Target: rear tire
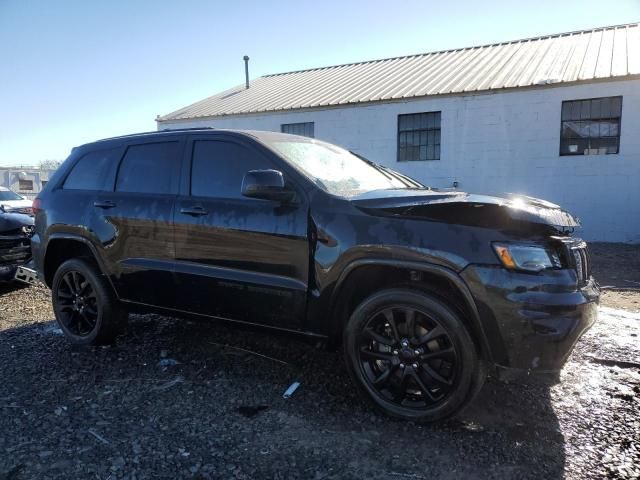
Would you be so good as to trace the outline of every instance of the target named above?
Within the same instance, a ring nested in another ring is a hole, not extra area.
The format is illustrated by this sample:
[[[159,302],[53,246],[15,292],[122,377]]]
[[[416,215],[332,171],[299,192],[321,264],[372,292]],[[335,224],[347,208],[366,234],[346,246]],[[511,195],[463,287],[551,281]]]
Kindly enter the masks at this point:
[[[112,343],[116,337],[126,329],[127,312],[118,300],[110,284],[91,260],[82,258],[75,258],[65,261],[57,270],[52,281],[52,303],[57,322],[69,340],[75,345],[102,345]]]
[[[458,413],[473,400],[484,382],[486,374],[474,344],[458,313],[440,300],[422,292],[405,289],[391,289],[378,292],[365,299],[353,312],[345,328],[343,342],[348,372],[362,395],[378,409],[389,416],[423,422],[437,422]]]

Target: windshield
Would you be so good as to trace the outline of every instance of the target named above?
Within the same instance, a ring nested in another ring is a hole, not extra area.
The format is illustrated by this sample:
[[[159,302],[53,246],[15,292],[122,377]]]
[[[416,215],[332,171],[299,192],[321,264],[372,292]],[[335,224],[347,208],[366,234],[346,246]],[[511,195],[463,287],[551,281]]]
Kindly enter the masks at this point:
[[[341,197],[352,197],[369,191],[387,189],[424,188],[421,184],[403,175],[386,168],[377,165],[337,146],[315,140],[303,141],[279,139],[265,142],[327,192]]]
[[[22,200],[23,198],[14,192],[9,190],[5,191],[6,190],[0,190],[0,201],[5,201]]]

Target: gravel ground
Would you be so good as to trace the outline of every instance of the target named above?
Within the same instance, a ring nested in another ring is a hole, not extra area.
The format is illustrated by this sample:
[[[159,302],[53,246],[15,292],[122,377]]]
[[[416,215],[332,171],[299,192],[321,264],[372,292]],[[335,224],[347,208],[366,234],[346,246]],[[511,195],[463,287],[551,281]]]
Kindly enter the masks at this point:
[[[640,312],[640,245],[612,244],[594,243],[589,245],[592,259],[593,273],[603,288],[602,303],[607,306]]]
[[[391,420],[374,413],[357,397],[342,366],[342,357],[294,337],[231,328],[217,322],[176,320],[152,315],[131,317],[129,331],[114,347],[71,348],[53,322],[48,292],[44,287],[0,288],[0,479],[55,478],[286,478],[325,479],[348,478],[401,479],[462,478],[640,478],[640,315],[617,308],[614,297],[602,308],[599,322],[582,338],[556,385],[537,381],[505,384],[490,380],[477,399],[459,418],[433,427]],[[282,399],[282,392],[295,380],[302,384],[289,400]],[[178,365],[162,366],[160,360],[177,360]],[[250,350],[280,361],[275,361],[239,349]],[[631,290],[628,296],[637,302],[639,294]]]

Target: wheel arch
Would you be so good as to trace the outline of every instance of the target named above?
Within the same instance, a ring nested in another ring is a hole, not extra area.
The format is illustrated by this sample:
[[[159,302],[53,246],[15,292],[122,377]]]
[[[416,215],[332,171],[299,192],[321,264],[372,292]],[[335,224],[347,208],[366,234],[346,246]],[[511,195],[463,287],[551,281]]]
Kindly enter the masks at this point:
[[[460,312],[481,357],[490,362],[493,358],[475,301],[464,280],[454,271],[446,267],[430,263],[379,259],[359,259],[349,264],[340,275],[333,290],[330,304],[331,322],[329,331],[330,341],[334,344],[340,343],[344,326],[355,308],[368,296],[383,289],[403,287],[431,294]]]
[[[43,258],[43,278],[47,286],[51,287],[54,275],[56,271],[63,262],[72,258],[85,257],[91,258],[99,269],[101,273],[105,272],[104,266],[98,253],[94,245],[87,239],[79,235],[58,233],[54,233],[49,236]],[[110,285],[112,280],[107,275]]]

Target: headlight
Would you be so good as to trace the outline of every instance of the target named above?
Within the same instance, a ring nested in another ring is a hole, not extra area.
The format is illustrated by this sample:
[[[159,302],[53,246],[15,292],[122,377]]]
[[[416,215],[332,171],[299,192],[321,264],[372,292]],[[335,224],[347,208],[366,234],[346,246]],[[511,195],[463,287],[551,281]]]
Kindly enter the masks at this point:
[[[527,245],[511,244],[494,243],[493,247],[499,259],[504,267],[511,270],[519,270],[531,272],[539,272],[545,269],[552,268],[560,268],[561,264],[559,255],[543,247]]]

